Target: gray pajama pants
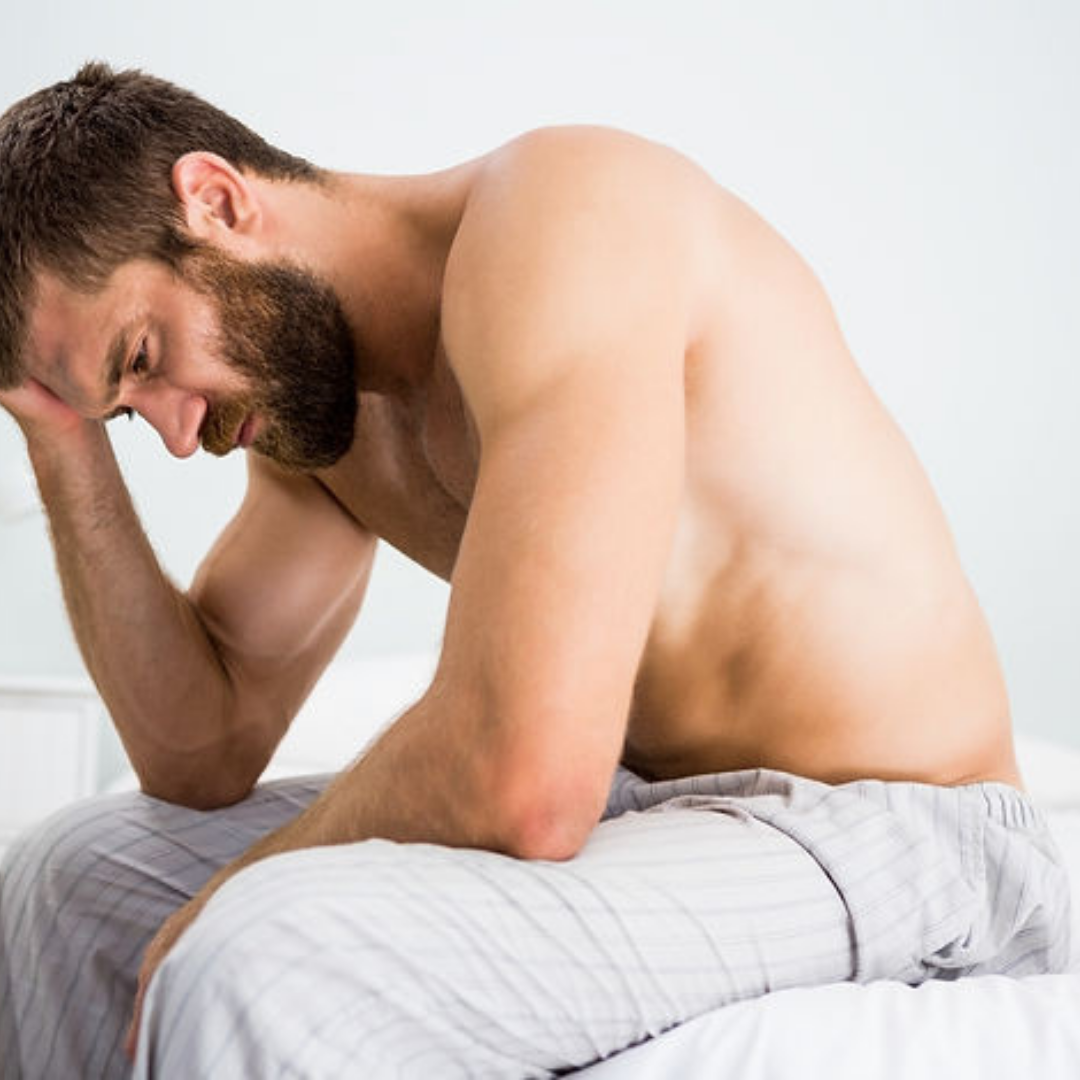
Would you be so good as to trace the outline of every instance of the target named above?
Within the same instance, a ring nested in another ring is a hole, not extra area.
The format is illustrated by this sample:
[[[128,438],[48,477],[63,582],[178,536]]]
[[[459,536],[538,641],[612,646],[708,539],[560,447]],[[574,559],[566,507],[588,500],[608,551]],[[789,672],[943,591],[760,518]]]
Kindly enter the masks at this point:
[[[1020,792],[999,783],[952,788],[870,781],[831,786],[772,771],[748,771],[649,784],[620,768],[604,818],[578,857],[563,863],[519,861],[489,852],[375,841],[288,853],[246,868],[223,887],[161,965],[147,997],[134,1076],[188,1080],[206,1078],[545,1077],[579,1068],[718,1006],[787,987],[845,980],[954,978],[985,973],[1021,974],[1063,970],[1069,956],[1067,878],[1038,810]],[[130,1075],[121,1049],[143,948],[168,914],[195,893],[215,869],[300,811],[322,788],[326,777],[268,783],[232,809],[198,813],[139,795],[106,796],[64,811],[21,840],[0,871],[0,1070],[3,1080],[93,1080]]]

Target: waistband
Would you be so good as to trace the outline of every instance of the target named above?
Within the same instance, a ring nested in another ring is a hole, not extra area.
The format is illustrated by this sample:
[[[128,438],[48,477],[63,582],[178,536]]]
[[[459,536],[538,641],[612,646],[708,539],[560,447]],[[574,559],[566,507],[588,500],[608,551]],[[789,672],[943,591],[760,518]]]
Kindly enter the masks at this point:
[[[986,815],[990,819],[1012,829],[1040,831],[1047,827],[1047,821],[1043,812],[1028,794],[1010,785],[999,782],[984,782],[965,786],[978,790],[982,797]]]

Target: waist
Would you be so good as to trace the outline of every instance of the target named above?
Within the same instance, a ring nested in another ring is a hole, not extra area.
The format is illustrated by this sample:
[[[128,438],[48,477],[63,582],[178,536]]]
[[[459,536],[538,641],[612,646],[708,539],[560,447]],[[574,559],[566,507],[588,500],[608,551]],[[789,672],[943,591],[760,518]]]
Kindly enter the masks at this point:
[[[756,695],[752,701],[738,702],[717,691],[674,695],[667,701],[636,699],[624,743],[623,764],[649,779],[667,779],[704,773],[765,769],[787,772],[834,785],[860,779],[903,780],[946,786],[992,781],[1024,789],[1015,754],[1007,702],[990,684],[964,701],[961,688],[924,687],[915,679],[910,692],[874,695],[865,691],[851,698],[778,688],[774,696]]]

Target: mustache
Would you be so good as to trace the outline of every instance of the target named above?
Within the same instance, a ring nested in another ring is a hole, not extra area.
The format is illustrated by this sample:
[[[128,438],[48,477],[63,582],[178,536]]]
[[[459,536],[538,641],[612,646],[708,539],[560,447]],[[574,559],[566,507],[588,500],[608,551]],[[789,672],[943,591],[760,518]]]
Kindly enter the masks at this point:
[[[236,431],[252,409],[251,403],[236,399],[222,401],[208,409],[199,433],[199,439],[203,449],[212,454],[221,457],[226,455],[234,448]]]

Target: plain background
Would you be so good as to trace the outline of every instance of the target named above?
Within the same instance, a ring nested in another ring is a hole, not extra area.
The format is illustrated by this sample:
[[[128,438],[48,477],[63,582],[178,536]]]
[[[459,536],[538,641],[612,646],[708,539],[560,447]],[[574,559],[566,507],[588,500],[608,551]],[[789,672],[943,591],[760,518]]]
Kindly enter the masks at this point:
[[[488,0],[365,2],[156,3],[4,2],[0,55],[0,107],[70,74],[89,57],[147,69],[199,92],[281,146],[333,168],[385,173],[427,172],[479,154],[531,127],[582,121],[623,127],[676,146],[757,208],[800,250],[823,279],[856,357],[916,447],[953,525],[965,564],[989,616],[1005,666],[1019,729],[1080,743],[1080,512],[1080,428],[1074,421],[1080,394],[1080,63],[1080,6],[1065,2],[902,2],[759,0],[755,3],[499,2]],[[115,443],[138,506],[167,570],[183,584],[239,500],[244,476],[240,459],[173,461],[145,424],[115,426]],[[81,665],[63,614],[42,515],[32,514],[0,522],[0,674],[80,675]],[[383,545],[365,613],[345,649],[354,655],[436,647],[445,609],[447,588]],[[0,415],[0,504],[18,507],[25,466],[21,437],[8,417]]]

